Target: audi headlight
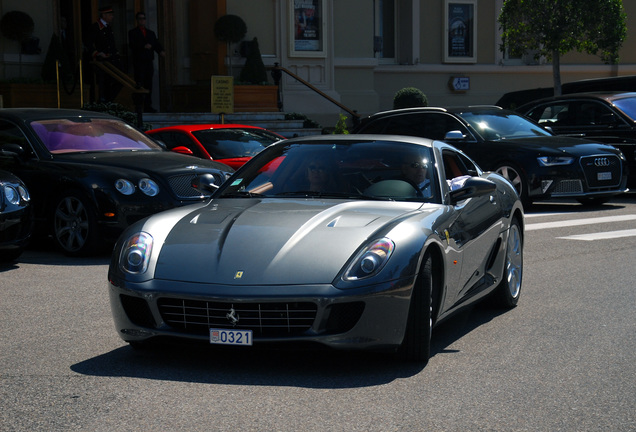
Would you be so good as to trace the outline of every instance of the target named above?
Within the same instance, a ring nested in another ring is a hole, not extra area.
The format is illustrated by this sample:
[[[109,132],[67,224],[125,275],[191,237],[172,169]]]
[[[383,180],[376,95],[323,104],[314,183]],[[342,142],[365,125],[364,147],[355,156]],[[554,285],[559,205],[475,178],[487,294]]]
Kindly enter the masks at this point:
[[[540,165],[545,167],[563,165],[569,165],[574,162],[574,158],[567,156],[545,156],[539,157],[537,159]]]
[[[117,191],[118,191],[124,195],[131,195],[135,192],[135,187],[131,181],[124,179],[118,179],[115,183],[115,187]]]
[[[350,281],[357,280],[373,276],[379,272],[384,266],[390,257],[395,247],[393,241],[387,238],[383,238],[374,242],[360,252],[352,262],[352,263],[347,269],[344,274],[344,279]]]
[[[142,231],[131,236],[122,247],[119,260],[120,268],[127,273],[136,274],[144,273],[147,269],[153,246],[153,237],[149,234]]]
[[[4,194],[8,202],[14,205],[18,205],[20,201],[20,196],[18,192],[13,186],[5,185],[4,186]]]
[[[148,196],[156,196],[159,192],[159,187],[156,182],[150,179],[146,178],[140,180],[138,184],[139,188],[142,192]]]

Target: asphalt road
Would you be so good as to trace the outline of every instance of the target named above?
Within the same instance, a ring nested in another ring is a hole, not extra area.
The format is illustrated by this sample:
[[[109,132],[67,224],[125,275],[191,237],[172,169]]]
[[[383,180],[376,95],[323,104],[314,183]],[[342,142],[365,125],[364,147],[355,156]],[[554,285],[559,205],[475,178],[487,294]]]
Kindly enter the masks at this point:
[[[505,313],[479,306],[460,314],[434,331],[433,355],[427,367],[399,363],[386,356],[355,353],[226,350],[178,347],[164,350],[137,351],[124,344],[114,332],[106,290],[107,256],[72,260],[42,246],[28,250],[16,265],[0,268],[0,431],[491,431],[636,431],[636,296],[635,292],[636,232],[636,197],[630,196],[592,210],[571,203],[536,205],[527,215],[524,280],[520,306]]]

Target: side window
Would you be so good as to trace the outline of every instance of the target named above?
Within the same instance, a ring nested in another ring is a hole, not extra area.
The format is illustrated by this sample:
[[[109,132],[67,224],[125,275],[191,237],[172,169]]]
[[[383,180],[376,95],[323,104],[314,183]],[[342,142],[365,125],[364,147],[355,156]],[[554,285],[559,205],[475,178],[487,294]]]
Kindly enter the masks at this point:
[[[446,180],[451,180],[454,178],[460,177],[468,175],[474,175],[478,172],[475,167],[469,160],[464,158],[459,154],[455,152],[448,150],[443,150],[443,159],[445,176]],[[467,166],[465,162],[469,162],[470,166],[472,168],[473,174]]]
[[[569,116],[569,108],[567,103],[557,103],[559,104],[546,105],[542,105],[532,110],[528,114],[528,116],[537,122],[545,126],[561,124],[566,124]]]

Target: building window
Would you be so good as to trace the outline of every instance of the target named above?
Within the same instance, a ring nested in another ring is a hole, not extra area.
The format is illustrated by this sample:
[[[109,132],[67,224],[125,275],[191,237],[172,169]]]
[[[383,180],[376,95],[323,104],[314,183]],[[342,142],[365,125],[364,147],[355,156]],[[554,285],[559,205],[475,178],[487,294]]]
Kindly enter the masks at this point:
[[[395,0],[374,0],[374,25],[375,29],[374,48],[374,54],[382,62],[388,62],[393,63],[396,57],[395,52],[395,35],[396,9]]]

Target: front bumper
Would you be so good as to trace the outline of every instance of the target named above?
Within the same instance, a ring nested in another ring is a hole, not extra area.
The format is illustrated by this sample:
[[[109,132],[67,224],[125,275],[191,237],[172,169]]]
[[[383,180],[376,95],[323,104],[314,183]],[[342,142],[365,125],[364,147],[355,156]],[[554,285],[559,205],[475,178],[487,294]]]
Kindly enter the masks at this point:
[[[330,285],[245,287],[208,285],[156,280],[139,284],[132,284],[111,279],[108,284],[112,312],[116,329],[120,337],[127,342],[141,342],[163,337],[209,342],[209,328],[223,328],[253,331],[253,344],[311,342],[338,349],[371,349],[378,350],[395,349],[401,344],[406,327],[410,298],[414,277],[348,290],[341,290]],[[232,309],[240,319],[234,326],[226,316]]]

